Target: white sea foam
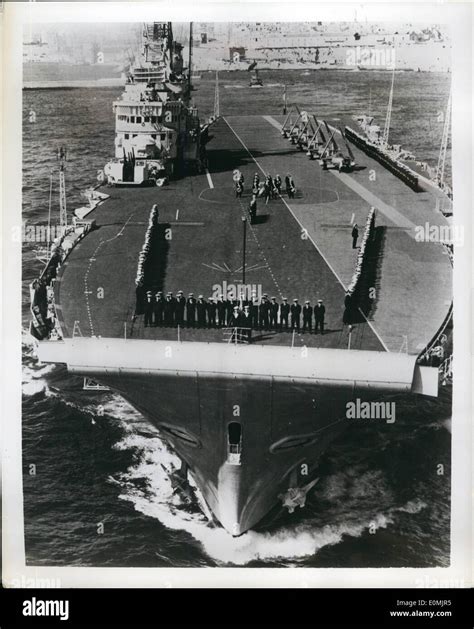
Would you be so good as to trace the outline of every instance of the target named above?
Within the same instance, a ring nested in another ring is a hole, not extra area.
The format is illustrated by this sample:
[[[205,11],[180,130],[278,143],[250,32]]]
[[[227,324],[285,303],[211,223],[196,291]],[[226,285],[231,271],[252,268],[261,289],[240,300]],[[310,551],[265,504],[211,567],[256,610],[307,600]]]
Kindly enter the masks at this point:
[[[200,542],[206,554],[218,562],[244,565],[256,560],[301,559],[315,554],[323,547],[339,543],[345,535],[358,537],[371,527],[384,528],[394,520],[391,513],[379,513],[372,516],[366,512],[363,517],[346,518],[324,526],[318,526],[317,519],[310,518],[306,522],[282,527],[266,532],[249,531],[239,537],[234,538],[222,528],[210,525],[203,514],[189,511],[174,492],[168,473],[180,466],[179,458],[171,453],[158,437],[146,437],[130,432],[116,447],[123,449],[138,449],[141,455],[138,463],[131,467],[114,482],[120,482],[123,489],[120,499],[131,501],[136,510],[152,518],[156,518],[169,529],[186,531]],[[369,473],[360,477],[363,487],[374,486],[374,474]],[[337,475],[333,483],[329,478],[328,486],[333,487],[341,483],[341,477]],[[343,487],[335,493],[341,496],[348,489]],[[145,488],[137,480],[147,480]],[[353,491],[349,482],[349,492]]]
[[[418,513],[429,505],[422,500],[417,498],[407,502],[404,506],[396,508],[392,511],[398,511],[413,514]]]

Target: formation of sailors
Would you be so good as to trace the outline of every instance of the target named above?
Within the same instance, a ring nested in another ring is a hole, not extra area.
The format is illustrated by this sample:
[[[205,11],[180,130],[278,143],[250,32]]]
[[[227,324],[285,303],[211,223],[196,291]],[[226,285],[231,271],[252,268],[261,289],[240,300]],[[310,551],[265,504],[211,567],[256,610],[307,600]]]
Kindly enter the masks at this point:
[[[254,198],[260,197],[265,199],[266,205],[269,200],[278,198],[282,194],[283,180],[278,173],[273,178],[271,174],[266,175],[262,182],[260,176],[256,171],[253,177],[251,192]],[[241,198],[244,192],[244,175],[238,170],[233,171],[233,179],[235,186],[235,194],[237,198]],[[289,172],[285,177],[285,188],[288,198],[295,198],[296,188],[295,183],[292,176]]]
[[[281,304],[277,302],[276,297],[269,297],[265,293],[260,300],[255,294],[251,300],[229,300],[222,295],[205,299],[202,294],[197,297],[192,293],[185,297],[183,291],[178,291],[176,298],[171,291],[165,295],[161,290],[154,294],[150,290],[146,292],[144,307],[144,326],[164,326],[211,327],[232,327],[270,331],[283,331],[312,332],[314,322],[314,332],[324,334],[325,308],[322,298],[313,307],[307,299],[302,307],[296,297],[289,305],[287,298],[283,296]]]

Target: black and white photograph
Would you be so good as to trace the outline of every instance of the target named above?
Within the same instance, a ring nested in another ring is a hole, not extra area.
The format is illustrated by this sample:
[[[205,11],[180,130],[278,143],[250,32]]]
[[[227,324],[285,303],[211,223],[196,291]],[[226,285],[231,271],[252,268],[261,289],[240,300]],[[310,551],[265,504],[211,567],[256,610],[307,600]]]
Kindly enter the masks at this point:
[[[59,568],[194,569],[196,584],[202,568],[252,569],[273,567],[283,579],[290,571],[305,588],[305,569],[412,569],[411,586],[437,586],[429,570],[453,568],[453,501],[455,497],[453,431],[470,439],[469,406],[454,406],[456,352],[470,345],[470,329],[456,329],[455,276],[469,294],[469,273],[453,272],[469,245],[465,180],[454,168],[454,110],[469,127],[470,110],[456,100],[456,29],[436,13],[400,11],[384,19],[355,4],[342,18],[328,10],[299,16],[289,8],[255,18],[250,10],[215,19],[155,9],[119,20],[111,9],[104,19],[55,19],[55,12],[22,21],[19,99],[21,171],[20,217],[6,236],[21,252],[21,482],[22,542],[26,569],[47,568],[52,587],[62,586]],[[446,575],[445,587],[464,587],[464,573]]]

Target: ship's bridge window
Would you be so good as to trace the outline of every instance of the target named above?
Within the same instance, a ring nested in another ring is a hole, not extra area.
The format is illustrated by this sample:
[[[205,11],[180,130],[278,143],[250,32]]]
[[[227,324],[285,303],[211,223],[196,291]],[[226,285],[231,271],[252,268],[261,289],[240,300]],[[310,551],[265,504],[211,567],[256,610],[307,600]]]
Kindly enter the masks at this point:
[[[131,116],[130,118],[130,122],[133,123],[135,122],[135,116]]]
[[[166,139],[166,135],[167,134],[164,133],[160,134],[160,138],[161,140],[165,140]]]
[[[145,122],[150,122],[150,118],[149,116],[145,116],[144,119]]]
[[[150,118],[152,123],[154,123],[152,124],[156,123],[157,117],[155,116],[151,116]]]
[[[142,118],[141,116],[137,116],[136,119],[136,123],[140,123],[142,122]]]
[[[233,465],[241,465],[242,439],[242,427],[240,422],[232,422],[228,424],[228,431],[227,458],[227,462]]]
[[[127,132],[125,135],[124,133],[124,138],[127,139],[129,139],[129,135]]]

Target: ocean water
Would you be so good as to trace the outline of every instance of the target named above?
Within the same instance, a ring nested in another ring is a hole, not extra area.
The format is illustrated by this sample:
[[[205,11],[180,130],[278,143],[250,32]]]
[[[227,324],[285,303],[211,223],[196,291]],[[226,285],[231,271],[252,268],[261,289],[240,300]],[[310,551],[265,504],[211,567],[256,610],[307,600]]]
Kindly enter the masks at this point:
[[[234,539],[223,530],[210,524],[196,503],[186,504],[174,491],[167,474],[180,463],[159,437],[155,429],[118,396],[110,392],[83,392],[82,379],[68,374],[65,368],[37,363],[27,331],[29,321],[28,284],[42,270],[32,243],[23,243],[23,468],[26,558],[30,565],[85,566],[189,567],[210,566],[412,567],[449,566],[450,542],[451,399],[447,394],[433,400],[398,395],[396,424],[357,424],[347,430],[329,449],[320,462],[320,479],[309,496],[306,507],[291,515],[283,514],[266,527]],[[72,210],[85,202],[80,193],[95,182],[96,173],[113,153],[114,125],[111,102],[122,92],[116,88],[24,90],[23,158],[23,213],[28,225],[47,222],[50,171],[55,165],[55,151],[60,144],[68,147],[67,186],[68,209]],[[299,71],[261,72],[266,87],[249,91],[247,73],[220,73],[220,113],[281,114],[283,87],[286,83],[289,103],[293,101],[319,116],[370,112],[383,122],[391,78],[388,73],[325,71],[305,75]],[[439,114],[445,109],[449,91],[449,74],[397,73],[392,118],[392,138],[431,164],[436,164],[443,124]],[[204,72],[193,95],[202,115],[211,114],[214,98],[213,74]],[[58,214],[58,188],[54,181],[52,212]],[[36,113],[36,123],[29,122],[31,111]],[[444,466],[444,475],[438,475],[439,464]],[[32,463],[37,473],[29,474]]]

